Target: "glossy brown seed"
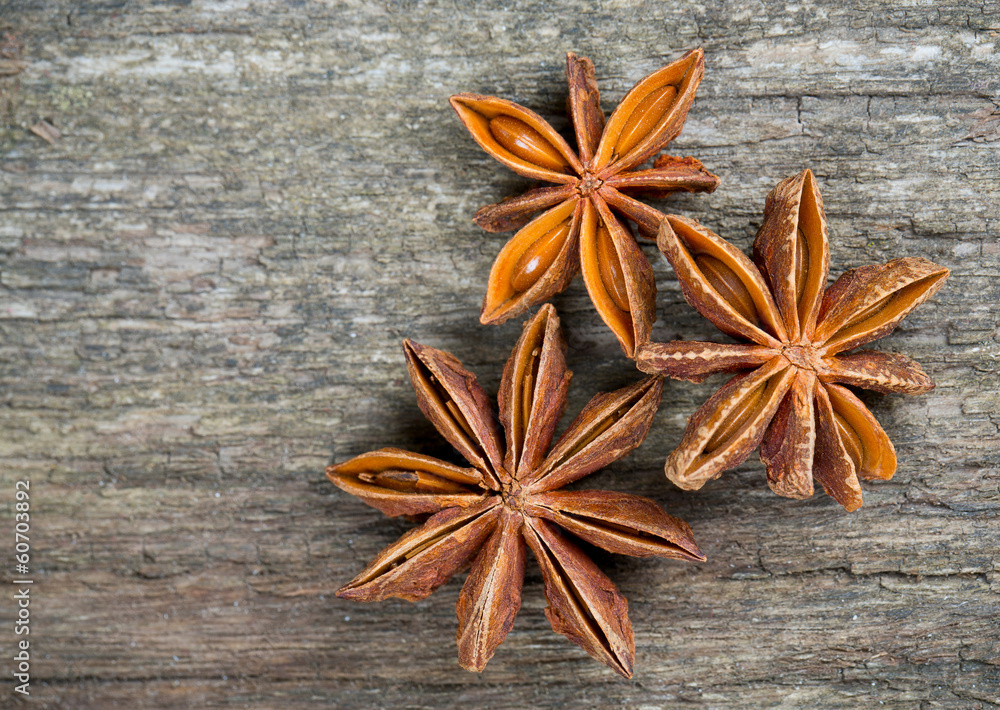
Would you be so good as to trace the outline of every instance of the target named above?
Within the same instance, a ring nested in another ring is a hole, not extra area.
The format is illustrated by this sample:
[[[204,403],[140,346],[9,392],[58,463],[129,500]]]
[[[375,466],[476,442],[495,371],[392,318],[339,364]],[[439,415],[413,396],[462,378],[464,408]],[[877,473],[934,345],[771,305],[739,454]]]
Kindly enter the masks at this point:
[[[629,312],[629,301],[620,259],[616,251],[609,231],[603,223],[597,228],[596,243],[596,257],[602,283],[610,299],[619,310],[625,313]]]
[[[695,221],[673,216],[661,222],[657,245],[674,269],[686,300],[721,330],[730,335],[771,347],[779,347],[786,334],[777,308],[758,269],[747,256]],[[753,312],[754,319],[749,318],[740,311]],[[748,296],[753,306],[752,311],[744,298]],[[708,273],[703,272],[699,264],[706,264]]]
[[[507,115],[494,117],[489,123],[490,131],[499,144],[519,158],[557,172],[566,172],[570,167],[568,161],[538,132],[522,121]]]
[[[760,443],[770,421],[794,379],[795,372],[776,358],[753,372],[737,375],[690,417],[680,444],[666,459],[665,472],[669,480],[685,490],[696,490],[725,470],[745,461]],[[727,428],[728,418],[733,412],[745,410],[743,405],[748,398],[754,401],[750,417],[746,418],[737,429],[729,430],[721,442],[715,442],[715,447],[709,454],[704,450],[719,428]],[[766,382],[764,390],[758,396],[759,388]]]
[[[619,228],[618,224],[608,225],[601,220],[589,201],[584,203],[583,219],[581,223],[580,252],[581,265],[587,290],[599,314],[619,339],[628,355],[633,355],[636,340],[634,324],[625,285],[622,281],[623,266],[612,241],[611,229]]]
[[[372,474],[364,473],[359,475],[359,480],[391,490],[399,491],[453,493],[466,492],[472,489],[452,481],[423,472],[399,470],[387,470]]]
[[[330,482],[390,516],[407,515],[413,516],[436,512],[449,507],[468,507],[481,501],[483,480],[481,474],[474,468],[460,468],[429,457],[397,449],[386,448],[366,454],[327,468],[326,473]]]
[[[672,106],[677,96],[677,91],[674,86],[666,85],[652,92],[638,104],[623,127],[615,148],[615,155],[625,155],[645,138],[646,138]]]
[[[734,436],[746,422],[759,413],[761,408],[763,395],[767,387],[767,382],[762,382],[750,391],[740,400],[734,403],[733,407],[728,413],[726,418],[715,431],[705,445],[703,453],[708,456],[722,445],[732,440]]]
[[[559,253],[570,232],[571,220],[566,220],[544,234],[523,252],[517,260],[512,270],[510,281],[513,292],[520,293],[526,291],[537,282],[540,277],[548,270]]]
[[[759,319],[755,305],[748,289],[732,269],[719,259],[707,253],[703,252],[694,255],[695,264],[705,279],[719,294],[726,301],[742,316],[754,325],[759,325]]]
[[[704,73],[704,53],[697,48],[676,61],[641,80],[626,95],[608,120],[593,161],[593,168],[598,169],[608,166],[618,174],[643,162],[660,150],[679,133],[694,98],[695,91]],[[621,142],[624,135],[631,143],[633,135],[637,139],[628,150],[623,150]],[[671,97],[667,86],[676,88],[676,98]],[[637,125],[642,126],[647,120],[652,124],[648,127],[631,128]]]
[[[883,265],[872,265],[845,272],[827,291],[823,299],[815,338],[831,354],[857,347],[887,334],[910,312],[940,289],[949,273],[947,269],[921,258],[903,258],[893,260]]]
[[[847,389],[836,385],[827,385],[826,389],[841,435],[841,440],[853,460],[858,476],[869,479],[890,479],[895,473],[897,462],[894,446],[880,425],[864,404]]]
[[[457,115],[479,145],[493,157],[519,174],[529,178],[564,184],[576,182],[574,175],[582,170],[582,166],[564,139],[543,119],[535,113],[521,106],[499,98],[469,94],[461,94],[451,97],[450,102]],[[546,164],[539,164],[516,154],[499,142],[491,127],[492,121],[502,117],[508,118],[515,122],[501,120],[498,124],[498,131],[509,145],[517,147],[520,139],[527,136],[526,142],[517,149],[528,155],[537,150]],[[552,150],[559,155],[558,163],[565,162],[572,167],[568,173],[552,169]],[[532,133],[522,131],[522,125],[527,127]]]
[[[544,299],[565,287],[575,274],[580,262],[578,254],[581,202],[577,197],[570,197],[534,219],[520,230],[502,249],[492,267],[480,319],[484,324],[501,323],[522,312],[538,299]],[[564,236],[561,243],[555,243],[560,235]]]

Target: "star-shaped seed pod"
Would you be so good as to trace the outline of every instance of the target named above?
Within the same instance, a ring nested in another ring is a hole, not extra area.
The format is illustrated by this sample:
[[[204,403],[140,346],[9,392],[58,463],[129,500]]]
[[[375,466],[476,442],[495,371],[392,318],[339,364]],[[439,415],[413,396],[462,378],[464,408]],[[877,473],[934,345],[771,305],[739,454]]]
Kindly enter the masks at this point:
[[[563,341],[555,309],[547,304],[528,322],[504,370],[498,399],[505,446],[486,395],[470,372],[453,355],[408,341],[404,345],[410,376],[422,412],[472,466],[466,469],[420,454],[384,448],[327,468],[327,476],[337,486],[391,516],[434,514],[384,551],[336,595],[366,602],[395,597],[422,600],[471,561],[472,568],[459,596],[457,641],[461,666],[481,672],[511,628],[520,606],[527,547],[531,549],[541,568],[552,628],[625,677],[631,677],[635,643],[624,596],[574,542],[574,537],[615,553],[703,561],[688,524],[667,514],[652,500],[618,492],[560,489],[626,455],[644,440],[661,397],[662,379],[651,377],[619,390],[595,396],[549,451],[554,431],[564,409],[571,374],[566,367]]]
[[[586,287],[600,316],[613,331],[627,355],[632,358],[636,344],[646,341],[655,315],[655,280],[649,263],[622,217],[637,222],[640,234],[655,239],[660,213],[634,199],[633,195],[661,196],[678,190],[712,192],[720,182],[695,159],[660,156],[651,169],[637,169],[679,135],[704,72],[704,55],[699,48],[636,83],[605,124],[593,64],[586,58],[567,53],[568,111],[578,146],[576,153],[543,118],[526,108],[500,98],[470,94],[456,94],[449,101],[472,136],[487,153],[522,176],[554,184],[479,210],[474,219],[485,230],[497,232],[521,228],[500,252],[492,268],[480,318],[483,324],[500,323],[565,289],[581,269]],[[542,209],[546,211],[530,221],[531,216]]]
[[[858,479],[890,479],[896,470],[896,454],[890,439],[865,405],[844,384],[885,393],[922,394],[935,386],[917,363],[904,355],[865,350],[844,353],[889,334],[907,314],[941,288],[949,270],[922,258],[905,258],[849,270],[826,289],[829,266],[827,223],[815,176],[808,170],[779,183],[767,197],[763,223],[755,239],[752,259],[695,221],[669,215],[662,225],[657,244],[674,269],[686,301],[724,333],[749,344],[698,342],[649,343],[637,353],[636,362],[642,371],[698,382],[714,372],[741,372],[710,398],[690,419],[679,447],[666,459],[666,476],[681,488],[694,490],[746,460],[758,446],[772,491],[788,498],[806,498],[812,495],[814,479],[849,512],[863,504]]]

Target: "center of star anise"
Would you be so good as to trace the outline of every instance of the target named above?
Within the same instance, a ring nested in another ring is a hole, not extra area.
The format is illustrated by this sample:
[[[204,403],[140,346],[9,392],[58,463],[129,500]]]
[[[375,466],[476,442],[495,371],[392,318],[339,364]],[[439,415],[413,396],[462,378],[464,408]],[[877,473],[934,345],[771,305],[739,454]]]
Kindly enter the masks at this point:
[[[799,368],[804,369],[816,370],[819,363],[819,356],[815,348],[810,345],[791,345],[783,347],[782,354],[787,361],[792,365]]]
[[[598,178],[588,171],[585,171],[581,177],[577,187],[579,194],[583,197],[587,197],[593,192],[597,191],[603,184],[602,180]]]
[[[524,491],[519,482],[511,478],[509,481],[501,484],[500,494],[503,501],[506,506],[515,510],[522,510],[524,505]]]

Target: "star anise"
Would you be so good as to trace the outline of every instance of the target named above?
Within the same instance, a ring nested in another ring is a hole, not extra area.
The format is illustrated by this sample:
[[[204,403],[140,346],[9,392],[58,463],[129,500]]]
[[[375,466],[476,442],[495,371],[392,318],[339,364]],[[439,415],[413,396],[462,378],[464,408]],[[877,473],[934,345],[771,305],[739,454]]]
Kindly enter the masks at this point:
[[[809,170],[779,183],[767,197],[763,223],[755,239],[752,261],[733,246],[692,220],[670,216],[663,222],[657,244],[674,269],[686,300],[724,333],[752,344],[723,344],[707,342],[649,343],[637,355],[636,362],[642,371],[699,382],[711,373],[743,371],[712,396],[690,419],[679,447],[666,459],[666,476],[681,488],[693,490],[744,461],[760,445],[770,487],[777,494],[793,498],[811,497],[814,479],[849,512],[863,504],[858,478],[890,479],[896,470],[896,454],[890,439],[868,409],[844,384],[886,393],[921,394],[935,386],[917,363],[904,355],[865,350],[850,354],[843,353],[889,334],[907,314],[941,288],[949,270],[922,258],[905,258],[849,270],[826,289],[829,265],[827,226],[821,197],[813,174]]]
[[[491,233],[521,228],[500,252],[492,268],[480,318],[483,324],[502,322],[565,289],[582,268],[585,285],[600,316],[613,331],[630,358],[637,344],[646,341],[655,313],[655,280],[649,263],[621,216],[637,222],[641,234],[655,239],[660,214],[629,195],[662,196],[676,190],[712,192],[720,182],[695,159],[660,156],[651,169],[637,169],[680,133],[704,72],[704,55],[699,48],[636,83],[606,123],[591,60],[567,53],[568,111],[580,153],[576,153],[544,119],[526,108],[500,98],[469,94],[456,94],[449,101],[468,130],[487,153],[522,176],[556,184],[534,189],[519,197],[480,209],[473,219]],[[542,209],[547,211],[528,222],[532,215]]]
[[[505,368],[498,398],[506,445],[505,449],[486,394],[453,355],[409,341],[404,343],[409,372],[422,411],[441,433],[473,466],[466,469],[423,455],[396,449],[380,449],[326,469],[332,483],[391,516],[434,514],[383,552],[336,595],[368,602],[395,596],[411,601],[424,598],[472,560],[472,568],[457,600],[459,663],[469,670],[481,671],[510,630],[519,607],[528,544],[541,568],[551,626],[623,676],[631,677],[635,643],[624,596],[560,527],[581,539],[614,553],[704,561],[687,524],[669,515],[650,499],[616,492],[559,489],[626,455],[645,439],[662,392],[662,379],[651,377],[617,391],[595,395],[546,456],[565,403],[571,374],[566,367],[563,341],[554,307],[546,305],[528,322]]]

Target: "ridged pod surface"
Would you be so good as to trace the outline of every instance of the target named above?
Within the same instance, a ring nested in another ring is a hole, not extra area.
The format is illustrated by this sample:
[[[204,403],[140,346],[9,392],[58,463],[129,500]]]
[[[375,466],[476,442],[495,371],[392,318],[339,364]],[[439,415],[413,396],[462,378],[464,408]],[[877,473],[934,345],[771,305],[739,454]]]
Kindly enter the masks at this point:
[[[902,355],[865,351],[845,355],[841,353],[887,335],[906,315],[941,288],[949,270],[921,258],[903,258],[848,271],[826,289],[829,266],[828,233],[822,201],[814,174],[808,170],[780,182],[766,198],[763,223],[754,243],[752,260],[720,237],[693,221],[671,215],[661,221],[658,246],[673,268],[686,300],[724,333],[747,343],[731,344],[700,342],[645,343],[636,354],[637,366],[645,372],[698,382],[714,372],[739,373],[691,416],[679,446],[669,456],[664,469],[668,478],[683,489],[696,489],[746,460],[759,445],[771,490],[785,497],[806,498],[813,494],[814,480],[849,511],[863,504],[859,479],[889,479],[896,470],[896,452],[888,436],[865,405],[844,384],[887,393],[920,394],[935,386],[917,363]]]
[[[565,346],[554,307],[545,304],[527,324],[503,371],[498,398],[499,424],[494,420],[489,401],[473,375],[451,354],[408,341],[404,345],[411,380],[421,409],[438,430],[469,462],[469,469],[398,449],[380,449],[327,468],[329,481],[389,515],[432,515],[381,553],[359,575],[336,593],[341,597],[369,602],[395,597],[413,601],[425,598],[460,569],[472,564],[457,604],[459,663],[467,669],[481,672],[510,630],[519,608],[528,547],[541,567],[551,627],[626,678],[632,675],[635,646],[626,600],[613,583],[560,528],[585,541],[614,553],[704,561],[687,524],[669,515],[652,500],[618,492],[560,489],[627,455],[645,439],[660,400],[663,382],[652,376],[616,391],[596,395],[553,445],[554,432],[564,409],[571,376],[564,357]]]
[[[580,270],[596,310],[616,336],[626,354],[633,358],[636,348],[647,341],[655,313],[655,282],[649,262],[634,240],[628,221],[635,222],[641,236],[655,236],[653,224],[663,216],[628,195],[662,196],[675,191],[713,191],[719,180],[693,158],[659,157],[651,169],[634,170],[656,154],[680,132],[704,72],[704,55],[699,48],[641,80],[630,90],[606,122],[592,64],[588,59],[568,53],[569,114],[579,148],[575,152],[546,121],[530,110],[500,98],[463,93],[451,97],[451,105],[474,139],[492,157],[524,177],[554,184],[479,210],[475,221],[489,231],[519,230],[500,252],[491,270],[481,315],[483,324],[500,323],[565,289]]]

